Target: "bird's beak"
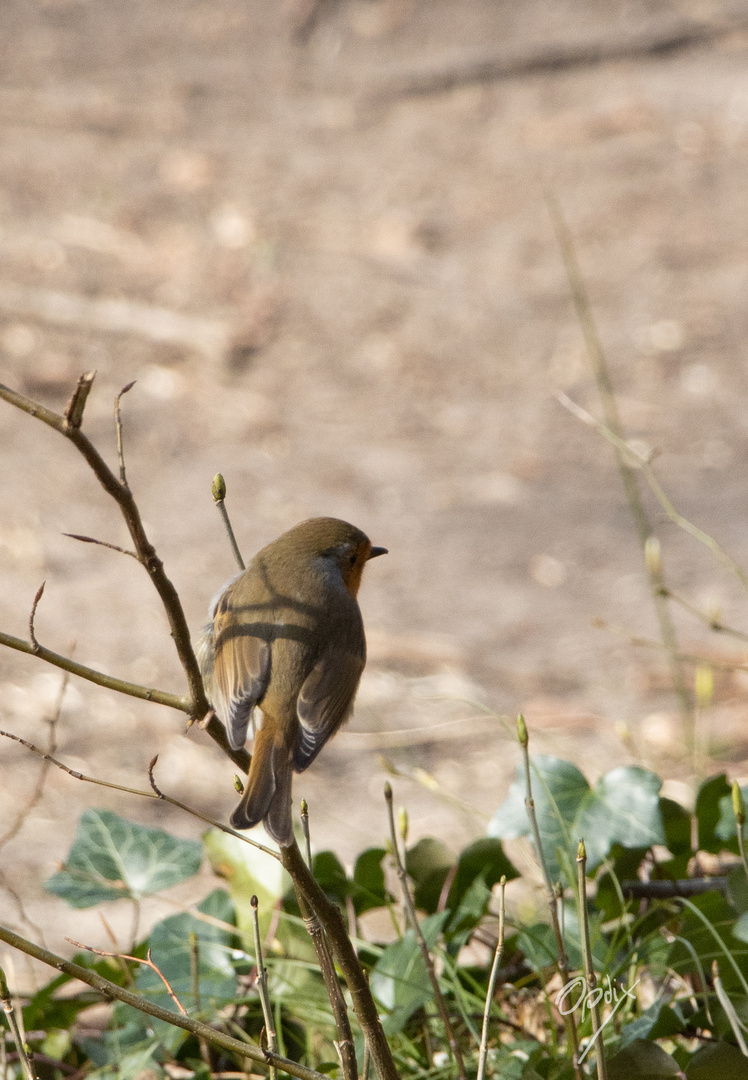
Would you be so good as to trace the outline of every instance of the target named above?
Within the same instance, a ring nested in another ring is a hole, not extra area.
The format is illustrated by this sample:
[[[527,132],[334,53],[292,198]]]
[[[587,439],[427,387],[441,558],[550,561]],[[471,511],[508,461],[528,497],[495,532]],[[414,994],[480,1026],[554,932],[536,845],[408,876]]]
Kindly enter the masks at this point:
[[[367,558],[369,560],[380,556],[388,553],[388,549],[382,547],[372,546],[370,550],[369,554]]]

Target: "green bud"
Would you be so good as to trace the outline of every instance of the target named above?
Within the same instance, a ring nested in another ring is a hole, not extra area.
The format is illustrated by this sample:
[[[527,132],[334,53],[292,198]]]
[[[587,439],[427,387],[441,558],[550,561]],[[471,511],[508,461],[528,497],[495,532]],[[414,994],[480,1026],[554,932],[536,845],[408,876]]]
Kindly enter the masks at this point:
[[[407,843],[407,840],[409,828],[409,822],[407,810],[405,807],[400,807],[398,811],[398,828],[399,834],[404,844]]]
[[[662,567],[660,540],[656,537],[651,535],[646,538],[644,554],[645,556],[645,562],[647,569],[651,575],[660,575]]]
[[[221,473],[217,473],[213,479],[211,487],[211,491],[215,502],[220,502],[224,500],[226,496],[226,486],[224,478]]]
[[[706,708],[710,706],[713,700],[714,688],[714,680],[713,669],[709,666],[705,665],[701,665],[697,667],[695,674],[694,689],[697,706],[701,708]]]
[[[577,862],[586,860],[586,849],[584,841],[580,840],[578,844],[577,858]]]
[[[746,821],[746,810],[744,798],[740,787],[737,781],[733,781],[732,788],[732,804],[736,822],[740,827],[744,826]]]
[[[519,712],[517,719],[517,728],[518,738],[521,746],[526,747],[528,744],[528,735],[526,723],[523,715]]]
[[[234,773],[234,779],[233,781],[235,789],[241,796],[244,792],[244,785],[242,781],[238,775]]]
[[[384,787],[384,794],[385,798],[389,803],[392,799],[392,788],[389,782],[390,781],[386,781]]]

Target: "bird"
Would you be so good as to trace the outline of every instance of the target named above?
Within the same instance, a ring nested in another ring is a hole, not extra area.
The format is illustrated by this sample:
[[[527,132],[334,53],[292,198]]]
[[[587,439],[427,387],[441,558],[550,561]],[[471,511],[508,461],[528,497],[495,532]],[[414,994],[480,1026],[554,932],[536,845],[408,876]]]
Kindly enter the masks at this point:
[[[231,749],[243,748],[256,705],[263,716],[255,731],[251,764],[241,802],[230,817],[231,826],[242,831],[263,821],[267,833],[283,847],[294,843],[291,807],[292,775],[309,767],[325,744],[349,717],[367,657],[363,622],[357,596],[365,563],[388,552],[386,548],[373,546],[363,531],[338,518],[320,517],[302,521],[260,550],[246,568],[225,585],[211,601],[208,621],[197,643],[197,653],[208,700],[225,727]]]

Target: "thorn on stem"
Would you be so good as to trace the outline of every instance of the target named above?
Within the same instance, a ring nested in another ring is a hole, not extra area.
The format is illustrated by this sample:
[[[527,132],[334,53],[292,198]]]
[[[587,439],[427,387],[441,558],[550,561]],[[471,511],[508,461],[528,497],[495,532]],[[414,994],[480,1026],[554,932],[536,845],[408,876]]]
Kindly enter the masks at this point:
[[[43,581],[36,593],[32,605],[29,621],[29,639],[35,651],[38,651],[40,647],[35,635],[35,627],[34,627],[36,611],[45,589],[46,581]]]
[[[148,771],[149,782],[151,787],[159,799],[165,799],[164,795],[158,787],[155,781],[154,775],[154,770],[157,763],[159,755],[157,754],[152,759],[149,764]]]

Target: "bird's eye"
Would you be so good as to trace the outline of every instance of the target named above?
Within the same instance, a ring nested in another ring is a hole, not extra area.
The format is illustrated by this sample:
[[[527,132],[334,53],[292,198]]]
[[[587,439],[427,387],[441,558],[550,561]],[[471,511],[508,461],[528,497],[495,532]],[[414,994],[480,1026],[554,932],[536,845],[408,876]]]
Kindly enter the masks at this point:
[[[349,564],[351,567],[355,566],[357,559],[357,555],[358,554],[354,553],[349,556]]]

